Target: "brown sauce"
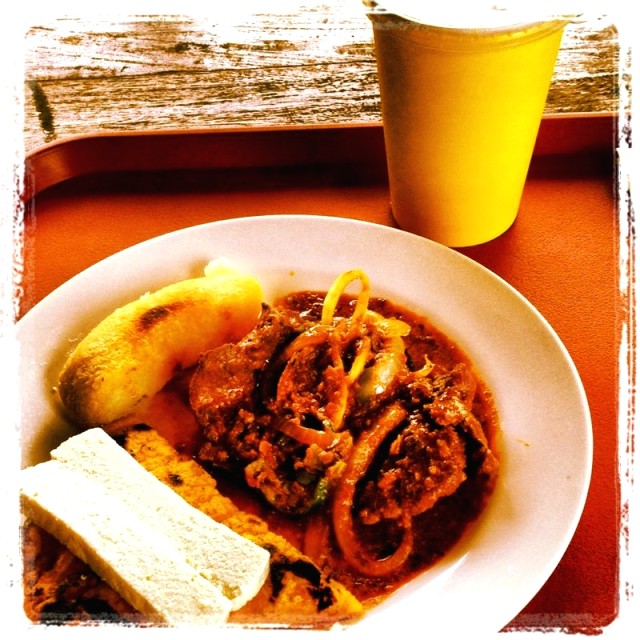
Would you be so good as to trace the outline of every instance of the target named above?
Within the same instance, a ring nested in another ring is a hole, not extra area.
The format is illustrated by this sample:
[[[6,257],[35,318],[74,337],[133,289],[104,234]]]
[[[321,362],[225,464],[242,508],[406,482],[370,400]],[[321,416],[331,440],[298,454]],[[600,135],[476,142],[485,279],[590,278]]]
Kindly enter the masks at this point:
[[[251,491],[236,479],[214,469],[209,470],[217,479],[220,489],[242,509],[262,517],[274,531],[285,537],[335,578],[344,583],[367,607],[372,606],[441,559],[461,537],[482,511],[493,489],[498,468],[489,474],[478,474],[465,480],[456,492],[439,500],[432,508],[414,518],[413,553],[401,570],[380,578],[361,575],[345,562],[333,536],[328,504],[307,516],[292,518],[277,512],[256,493]],[[411,333],[405,340],[410,359],[418,363],[426,357],[442,369],[450,369],[460,362],[472,369],[477,384],[472,412],[481,425],[491,450],[495,453],[498,445],[499,423],[491,392],[473,369],[472,364],[456,345],[426,319],[386,300],[376,299],[370,302],[370,307],[385,316],[400,318],[411,325]],[[136,419],[148,423],[163,435],[179,450],[196,456],[200,443],[199,427],[189,406],[188,385],[191,372],[187,371],[176,377]],[[301,292],[289,296],[276,304],[298,314],[317,307],[323,298],[319,293]],[[370,541],[382,539],[390,533],[383,525],[361,528],[361,535]]]

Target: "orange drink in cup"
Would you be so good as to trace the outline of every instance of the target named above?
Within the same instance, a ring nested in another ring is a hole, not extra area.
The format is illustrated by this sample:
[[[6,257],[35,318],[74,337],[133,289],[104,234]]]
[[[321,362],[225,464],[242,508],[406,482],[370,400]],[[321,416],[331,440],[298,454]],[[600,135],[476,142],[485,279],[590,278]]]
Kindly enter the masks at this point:
[[[434,9],[431,2],[419,3],[418,18],[393,12],[366,1],[373,28],[393,216],[400,227],[449,246],[458,247],[474,245],[496,238],[511,226],[517,215],[564,28],[569,21],[566,17],[510,22],[510,11],[499,11],[489,2],[485,14],[478,10],[473,14],[455,13],[456,0],[447,0],[442,6],[454,8],[453,16],[464,26],[450,26],[442,16],[430,21],[430,14],[442,13],[443,9]]]

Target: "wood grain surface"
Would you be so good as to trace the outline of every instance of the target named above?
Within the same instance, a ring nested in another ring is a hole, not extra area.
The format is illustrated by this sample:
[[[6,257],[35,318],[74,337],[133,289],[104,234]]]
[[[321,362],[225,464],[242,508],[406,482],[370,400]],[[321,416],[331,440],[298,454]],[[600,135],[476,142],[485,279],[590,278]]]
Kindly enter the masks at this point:
[[[104,131],[235,126],[366,122],[380,120],[379,95],[371,25],[359,0],[320,0],[296,3],[286,0],[275,0],[268,3],[240,2],[215,16],[212,11],[150,15],[102,14],[98,17],[63,15],[40,20],[35,15],[25,37],[25,145],[28,151],[46,142],[69,136]],[[615,111],[617,107],[618,59],[618,35],[616,26],[605,14],[567,26],[546,107],[546,113]]]

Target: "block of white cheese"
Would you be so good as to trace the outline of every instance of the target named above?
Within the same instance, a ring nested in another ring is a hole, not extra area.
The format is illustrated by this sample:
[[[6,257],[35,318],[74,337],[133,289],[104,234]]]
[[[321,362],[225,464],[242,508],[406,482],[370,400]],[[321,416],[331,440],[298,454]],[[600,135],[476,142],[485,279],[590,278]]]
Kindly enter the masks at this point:
[[[56,537],[140,612],[163,624],[174,626],[189,624],[218,624],[227,620],[232,604],[214,584],[201,575],[185,558],[184,550],[178,548],[165,536],[136,516],[132,510],[105,490],[102,483],[90,480],[86,475],[68,469],[63,463],[48,461],[20,471],[22,507],[26,516]]]
[[[166,537],[184,554],[188,563],[200,574],[216,586],[231,602],[232,610],[240,608],[256,595],[268,575],[270,554],[266,550],[209,517],[190,505],[180,496],[143,467],[102,429],[94,428],[73,436],[52,451],[51,457],[71,470],[101,484],[104,491],[130,509],[140,520]]]

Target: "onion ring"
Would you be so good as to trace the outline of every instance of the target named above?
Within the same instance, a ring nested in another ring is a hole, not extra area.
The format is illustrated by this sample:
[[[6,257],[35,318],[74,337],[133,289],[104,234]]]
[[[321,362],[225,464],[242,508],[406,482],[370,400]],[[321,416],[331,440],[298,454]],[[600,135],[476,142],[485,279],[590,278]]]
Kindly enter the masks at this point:
[[[346,561],[363,574],[376,577],[383,576],[399,569],[407,560],[413,549],[413,535],[409,516],[403,523],[404,529],[402,541],[395,551],[388,557],[381,559],[371,557],[358,541],[354,528],[352,508],[357,484],[365,475],[378,449],[389,434],[400,425],[407,416],[407,411],[395,402],[388,407],[373,427],[362,435],[356,443],[336,489],[332,505],[332,521],[335,537]]]

